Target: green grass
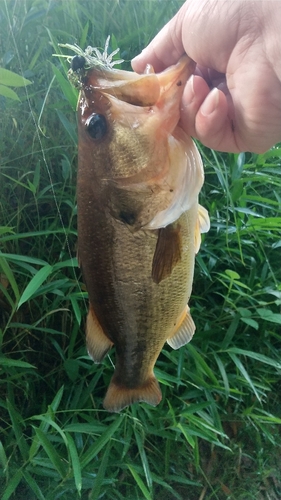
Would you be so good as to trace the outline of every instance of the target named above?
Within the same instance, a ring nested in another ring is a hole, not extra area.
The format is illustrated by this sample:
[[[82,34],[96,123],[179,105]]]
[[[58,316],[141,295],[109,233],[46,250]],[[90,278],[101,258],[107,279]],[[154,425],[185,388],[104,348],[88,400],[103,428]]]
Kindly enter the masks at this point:
[[[156,373],[163,391],[163,400],[156,409],[143,404],[135,405],[118,415],[110,415],[102,409],[102,400],[113,371],[111,359],[107,358],[102,365],[94,365],[86,354],[84,332],[87,296],[76,261],[76,214],[75,183],[77,163],[77,142],[74,92],[66,78],[66,64],[51,54],[59,52],[58,43],[69,43],[103,45],[108,34],[112,35],[112,48],[120,46],[125,68],[129,68],[129,61],[176,11],[181,2],[149,0],[110,0],[60,1],[2,0],[0,7],[1,66],[31,81],[27,87],[18,86],[16,76],[10,86],[20,100],[0,96],[1,135],[0,147],[0,495],[2,499],[137,499],[279,499],[281,495],[281,434],[280,358],[281,292],[280,246],[281,210],[280,145],[263,155],[243,154],[220,154],[201,147],[207,177],[200,201],[210,211],[211,229],[204,239],[197,261],[191,307],[197,330],[192,343],[176,352],[165,346],[156,365]]]

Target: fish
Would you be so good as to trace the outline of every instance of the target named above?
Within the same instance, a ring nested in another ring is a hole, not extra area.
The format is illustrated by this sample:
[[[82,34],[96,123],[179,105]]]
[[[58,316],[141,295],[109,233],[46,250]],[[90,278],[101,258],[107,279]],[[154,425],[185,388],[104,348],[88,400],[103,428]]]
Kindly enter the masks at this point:
[[[115,349],[115,369],[103,402],[104,408],[110,412],[119,412],[133,403],[144,402],[156,407],[162,399],[161,389],[154,373],[155,363],[165,343],[176,350],[191,340],[195,331],[195,325],[188,305],[192,289],[195,258],[201,244],[201,233],[208,231],[210,226],[208,212],[197,202],[204,180],[202,160],[194,142],[183,130],[180,123],[180,108],[184,84],[194,71],[195,64],[186,54],[174,65],[157,74],[149,64],[143,74],[113,68],[109,59],[98,53],[98,63],[93,65],[88,50],[84,55],[75,56],[72,73],[76,73],[81,88],[77,107],[78,119],[78,165],[77,188],[78,228],[78,258],[89,299],[89,309],[86,321],[86,342],[88,353],[95,363],[100,363],[114,345]]]

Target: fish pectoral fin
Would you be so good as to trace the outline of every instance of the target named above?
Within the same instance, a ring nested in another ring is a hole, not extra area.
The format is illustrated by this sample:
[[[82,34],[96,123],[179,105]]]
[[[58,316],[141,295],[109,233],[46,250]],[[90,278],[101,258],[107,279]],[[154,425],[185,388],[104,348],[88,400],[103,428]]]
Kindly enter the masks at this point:
[[[164,228],[159,228],[158,236],[152,264],[152,278],[154,282],[158,284],[172,273],[172,271],[175,266],[181,259],[182,244],[181,231],[181,227],[179,223],[177,225],[171,224]]]
[[[86,342],[88,353],[95,363],[101,362],[113,344],[110,340],[105,334],[96,316],[92,307],[90,305],[89,311],[87,316],[86,327]]]
[[[188,343],[192,338],[194,334],[196,328],[192,318],[190,314],[189,306],[186,306],[183,311],[175,327],[173,334],[167,339],[167,343],[174,349],[177,349]]]
[[[132,388],[125,387],[125,386],[118,383],[115,376],[113,376],[109,386],[102,406],[109,412],[119,412],[126,407],[137,402],[144,402],[150,404],[151,406],[155,406],[159,404],[162,398],[162,394],[158,382],[153,373],[152,373],[143,384]]]
[[[205,233],[209,231],[210,227],[210,221],[209,217],[208,212],[204,207],[199,204],[198,207],[198,218],[196,223],[195,234],[195,253],[197,254],[200,248],[201,242],[201,233]]]

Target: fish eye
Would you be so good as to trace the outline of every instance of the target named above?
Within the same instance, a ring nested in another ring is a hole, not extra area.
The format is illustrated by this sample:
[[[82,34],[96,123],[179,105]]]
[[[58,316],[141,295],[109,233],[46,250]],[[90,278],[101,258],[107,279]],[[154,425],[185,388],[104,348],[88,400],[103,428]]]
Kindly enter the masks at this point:
[[[86,128],[89,134],[92,138],[97,140],[103,138],[107,131],[107,123],[104,115],[100,114],[92,114],[89,118],[86,123]]]
[[[71,69],[76,72],[77,71],[84,68],[86,60],[85,60],[84,56],[78,55],[77,55],[73,57],[71,61]]]

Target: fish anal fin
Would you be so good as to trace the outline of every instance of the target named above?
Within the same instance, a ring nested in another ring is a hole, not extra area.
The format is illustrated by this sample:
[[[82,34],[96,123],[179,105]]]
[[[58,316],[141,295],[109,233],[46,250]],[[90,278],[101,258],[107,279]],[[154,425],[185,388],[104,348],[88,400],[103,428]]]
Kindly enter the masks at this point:
[[[137,402],[144,402],[149,404],[152,406],[157,406],[160,402],[162,398],[162,394],[157,380],[153,374],[151,374],[144,383],[138,386],[131,388],[118,383],[114,375],[109,386],[102,406],[109,412],[119,412],[126,407]]]
[[[90,305],[89,311],[87,316],[86,327],[86,342],[88,353],[95,363],[101,362],[113,344],[110,340],[105,334],[96,316],[92,307]]]
[[[189,307],[187,305],[181,314],[173,332],[171,336],[167,339],[167,343],[174,349],[178,349],[189,342],[192,338],[194,334],[196,328],[192,318],[189,311]]]
[[[178,262],[180,262],[181,258],[182,245],[181,228],[180,224],[175,225],[171,224],[166,227],[159,229],[158,238],[154,254],[152,265],[152,278],[155,283],[159,284],[160,282],[171,274],[173,269]]]

